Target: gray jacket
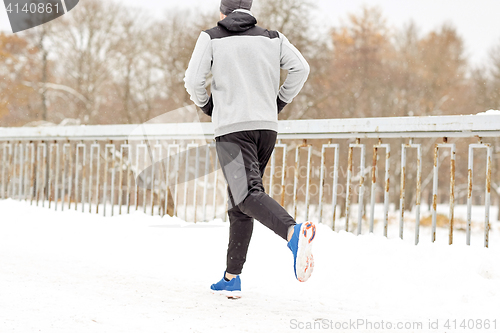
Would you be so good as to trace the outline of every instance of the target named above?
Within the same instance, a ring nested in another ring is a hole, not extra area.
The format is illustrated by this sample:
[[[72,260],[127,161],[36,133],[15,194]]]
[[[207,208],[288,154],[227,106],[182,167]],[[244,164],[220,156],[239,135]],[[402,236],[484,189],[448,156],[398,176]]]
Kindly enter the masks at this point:
[[[200,34],[185,74],[185,86],[193,102],[208,115],[212,116],[216,137],[239,131],[264,129],[278,131],[277,115],[285,105],[293,100],[302,88],[309,74],[309,66],[303,56],[280,32],[267,30],[256,26],[257,21],[249,11],[239,9],[230,14],[215,27]],[[283,85],[279,88],[280,78],[280,68],[288,71],[288,75]],[[211,97],[205,88],[207,77],[212,71]]]

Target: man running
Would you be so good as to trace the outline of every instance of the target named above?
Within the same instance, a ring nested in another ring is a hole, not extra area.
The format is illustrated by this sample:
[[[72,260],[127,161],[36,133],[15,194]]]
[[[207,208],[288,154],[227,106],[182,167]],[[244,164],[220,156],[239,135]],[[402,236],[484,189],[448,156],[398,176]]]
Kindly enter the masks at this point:
[[[286,240],[293,254],[295,275],[298,280],[304,282],[310,277],[315,263],[310,249],[317,230],[312,222],[297,224],[282,206],[265,193],[262,180],[266,166],[275,146],[278,128],[278,113],[297,96],[309,75],[309,66],[301,54],[282,33],[261,28],[256,25],[257,21],[250,11],[253,0],[222,0],[220,7],[220,20],[215,28],[201,32],[195,47],[184,78],[186,88],[193,102],[212,118],[215,130],[216,150],[228,186],[230,231],[227,253],[227,266],[222,279],[211,286],[212,290],[232,298],[241,297],[241,281],[239,276],[242,271],[253,229],[254,218]],[[211,95],[205,90],[206,78],[212,72]],[[288,76],[280,88],[280,69],[288,70]]]

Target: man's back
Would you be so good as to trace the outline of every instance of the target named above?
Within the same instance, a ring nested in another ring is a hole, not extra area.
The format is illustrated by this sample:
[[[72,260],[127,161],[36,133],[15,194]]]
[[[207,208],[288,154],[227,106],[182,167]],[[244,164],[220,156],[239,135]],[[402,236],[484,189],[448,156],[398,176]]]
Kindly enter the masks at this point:
[[[231,13],[215,27],[201,33],[187,71],[185,80],[187,89],[192,99],[200,108],[210,102],[204,86],[206,77],[211,70],[213,76],[212,87],[213,109],[210,114],[215,127],[215,136],[246,130],[267,129],[277,131],[277,96],[285,103],[289,103],[301,89],[310,71],[306,61],[281,33],[267,30],[256,26],[256,20],[249,11],[240,9]],[[280,68],[289,69],[289,75],[283,87],[279,90]]]

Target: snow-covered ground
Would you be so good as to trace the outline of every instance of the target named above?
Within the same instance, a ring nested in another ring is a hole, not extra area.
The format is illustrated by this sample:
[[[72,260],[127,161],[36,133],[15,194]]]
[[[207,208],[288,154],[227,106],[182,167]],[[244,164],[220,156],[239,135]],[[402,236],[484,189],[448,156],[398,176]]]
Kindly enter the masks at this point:
[[[491,110],[488,110],[484,112],[477,113],[477,115],[500,115],[500,110],[495,110],[489,109]]]
[[[433,244],[426,240],[415,246],[409,241],[369,234],[357,236],[344,232],[333,232],[325,225],[319,225],[314,252],[316,265],[314,274],[308,282],[300,283],[295,280],[291,254],[284,241],[257,223],[242,278],[244,297],[238,301],[210,294],[208,286],[222,277],[228,233],[228,224],[220,221],[193,224],[169,217],[148,216],[140,212],[122,216],[108,217],[72,211],[59,212],[8,199],[0,201],[0,332],[101,332],[106,333],[119,332],[323,332],[500,332],[500,247],[497,228],[493,231],[491,248],[485,249],[479,241],[467,248],[462,242],[449,247],[445,241]]]

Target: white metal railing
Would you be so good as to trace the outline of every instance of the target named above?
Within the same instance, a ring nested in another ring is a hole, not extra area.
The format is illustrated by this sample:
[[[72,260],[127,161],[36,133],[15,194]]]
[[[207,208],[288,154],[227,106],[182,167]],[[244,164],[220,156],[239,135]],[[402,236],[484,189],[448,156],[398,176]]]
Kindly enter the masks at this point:
[[[500,137],[500,115],[468,115],[466,116],[395,117],[364,118],[303,120],[279,121],[279,135],[281,139],[315,139],[346,138],[393,138],[446,137]],[[145,135],[153,139],[212,139],[214,134],[212,123],[177,123],[173,124],[112,125],[78,126],[44,127],[28,128],[30,127],[0,128],[0,140],[140,140],[144,139]]]
[[[433,169],[425,174],[432,178],[432,223],[431,240],[436,241],[438,195],[443,191],[439,184],[439,162],[448,155],[450,161],[449,186],[448,243],[453,243],[456,188],[456,153],[467,154],[467,202],[466,243],[470,245],[471,223],[471,209],[474,197],[473,182],[474,150],[486,150],[486,157],[483,161],[477,160],[484,168],[484,246],[489,245],[491,188],[492,178],[496,173],[493,166],[494,148],[492,142],[483,142],[483,138],[494,141],[500,138],[500,115],[339,119],[280,121],[278,141],[268,169],[267,182],[269,193],[283,205],[291,205],[291,212],[296,218],[300,215],[307,220],[312,216],[336,228],[339,195],[344,200],[342,220],[346,231],[361,233],[363,224],[368,224],[370,233],[374,231],[377,193],[383,192],[383,214],[380,220],[384,236],[388,235],[390,191],[397,193],[395,184],[399,183],[399,237],[403,238],[405,226],[405,204],[409,177],[416,175],[414,192],[415,243],[419,243],[420,213],[424,169]],[[120,214],[134,206],[152,214],[168,214],[198,221],[225,215],[226,192],[215,154],[213,139],[213,127],[211,123],[178,123],[170,124],[116,125],[21,128],[0,128],[0,198],[13,198],[38,203],[64,207],[98,212],[101,206],[104,215],[114,215],[116,205]],[[377,182],[379,150],[384,150],[384,183]],[[371,178],[368,219],[364,210],[366,178]],[[372,163],[370,167],[365,166],[368,145],[373,148]],[[407,165],[407,155],[416,151],[416,164]],[[395,153],[394,144],[401,155],[399,160],[391,159],[391,153]],[[352,210],[354,203],[353,194],[357,194],[357,213]],[[287,170],[292,162],[293,179]],[[356,219],[350,224],[351,213],[356,213]],[[346,185],[343,191],[338,190],[341,181]],[[469,148],[457,151],[457,145]],[[359,170],[355,173],[354,166],[359,164]],[[332,217],[325,221],[326,212]],[[399,182],[389,180],[398,176]],[[295,159],[289,152],[295,150]],[[293,187],[292,194],[285,190]],[[305,147],[307,154],[300,154]],[[313,193],[313,186],[320,190]],[[339,170],[347,171],[339,175]]]

